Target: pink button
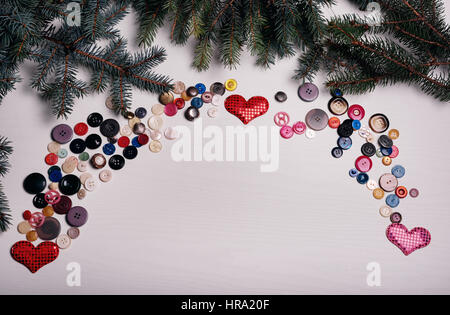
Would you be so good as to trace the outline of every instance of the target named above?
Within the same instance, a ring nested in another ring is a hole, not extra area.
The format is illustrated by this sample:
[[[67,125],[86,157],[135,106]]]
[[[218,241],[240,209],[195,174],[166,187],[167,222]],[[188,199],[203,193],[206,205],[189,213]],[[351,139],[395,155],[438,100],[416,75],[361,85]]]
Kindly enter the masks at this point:
[[[49,191],[45,193],[44,197],[45,201],[47,201],[48,204],[53,205],[59,202],[61,198],[61,197],[60,193],[54,190],[49,190]]]
[[[293,128],[287,125],[284,125],[280,130],[280,134],[283,138],[287,139],[292,137],[294,134]]]
[[[364,109],[361,105],[355,104],[351,106],[350,106],[348,110],[348,115],[351,119],[356,120],[362,120],[365,115],[365,111]]]
[[[398,156],[399,152],[398,146],[397,148],[394,144],[391,148],[392,148],[392,153],[388,156],[391,158],[396,158]]]
[[[357,158],[355,162],[355,166],[359,172],[369,172],[372,167],[372,162],[370,158],[366,156],[361,156]]]
[[[303,134],[306,130],[306,124],[300,120],[293,125],[293,131],[297,134]]]
[[[290,119],[289,115],[285,112],[277,112],[274,117],[274,121],[277,126],[281,127],[288,124],[290,120]]]
[[[45,218],[44,214],[41,212],[34,212],[31,217],[28,221],[29,223],[33,228],[37,228],[43,225]]]
[[[167,116],[172,116],[176,115],[176,114],[178,110],[177,106],[173,103],[169,103],[164,107],[164,111]]]

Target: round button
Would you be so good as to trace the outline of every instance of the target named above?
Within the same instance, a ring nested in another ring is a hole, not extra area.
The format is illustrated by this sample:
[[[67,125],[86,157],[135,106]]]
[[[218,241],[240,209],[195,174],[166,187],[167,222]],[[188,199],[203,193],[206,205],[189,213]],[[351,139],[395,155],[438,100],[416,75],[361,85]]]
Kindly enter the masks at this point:
[[[277,126],[281,127],[288,124],[290,120],[290,119],[289,115],[285,112],[279,112],[274,115],[274,121]]]
[[[325,111],[324,111],[320,109],[311,109],[307,114],[305,118],[306,125],[311,129],[317,131],[323,130],[328,124],[328,120],[329,120],[328,116]]]
[[[206,87],[203,83],[199,83],[195,85],[196,88],[200,94],[201,94],[205,93],[206,89]]]
[[[355,168],[353,168],[349,170],[349,176],[353,178],[357,176],[359,173],[359,171]]]
[[[144,107],[140,107],[135,110],[135,116],[141,119],[142,119],[147,115],[147,111]]]
[[[386,204],[392,208],[394,208],[398,206],[400,201],[397,195],[393,194],[391,194],[387,196],[385,202],[386,200]]]
[[[388,166],[392,163],[392,159],[388,156],[384,156],[382,159],[382,163],[386,166]]]
[[[311,139],[313,139],[316,135],[315,131],[311,129],[307,129],[305,132],[305,134],[306,138]]]
[[[61,147],[62,146],[58,143],[54,141],[51,142],[47,145],[47,149],[49,153],[53,153],[57,154],[59,150]]]
[[[183,109],[185,105],[185,101],[181,98],[178,98],[174,100],[174,104],[175,104],[178,110]]]
[[[375,188],[373,191],[373,195],[375,199],[382,199],[384,196],[384,191],[380,188]]]
[[[135,136],[132,140],[131,142],[132,146],[136,147],[137,148],[141,147],[142,146],[139,142],[138,140],[138,136]]]
[[[163,124],[163,119],[160,117],[162,116],[151,116],[148,121],[148,125],[150,129],[155,130],[159,130],[162,128]]]
[[[352,126],[355,131],[360,129],[361,127],[361,122],[358,120],[353,120],[352,125]]]
[[[367,138],[370,134],[370,132],[367,128],[366,126],[362,126],[358,131],[358,133],[362,138],[367,139]]]
[[[410,189],[409,193],[412,198],[415,198],[419,196],[419,190],[415,188],[411,188],[413,189]]]
[[[337,132],[339,136],[344,137],[350,137],[353,133],[352,120],[347,119],[342,122],[337,129]]]
[[[214,93],[212,94],[223,96],[225,92],[225,88],[224,84],[223,84],[219,82],[214,82],[210,87],[210,92]]]
[[[37,232],[33,230],[31,231],[29,231],[26,235],[26,239],[31,242],[33,242],[37,240],[38,238]]]
[[[285,125],[280,129],[280,134],[283,138],[287,139],[291,138],[294,134],[293,128],[291,126]]]
[[[188,87],[186,91],[187,96],[191,98],[197,96],[199,94],[197,89],[195,87],[191,86],[192,87]]]
[[[80,154],[79,157],[80,163],[83,162],[88,161],[90,157],[89,153],[88,152],[84,152]]]
[[[107,119],[103,121],[100,126],[100,133],[104,136],[108,138],[111,138],[115,136],[119,133],[120,129],[120,126],[118,122],[114,119]]]
[[[365,111],[363,107],[361,105],[355,104],[351,106],[350,106],[347,113],[348,113],[349,118],[353,119],[354,120],[361,120],[363,119],[365,115]]]
[[[397,146],[394,145],[390,148],[392,149],[392,153],[388,156],[391,158],[396,158],[399,154],[399,150]]]
[[[59,189],[62,194],[67,195],[73,195],[77,193],[81,187],[81,183],[79,178],[74,175],[70,174],[64,176],[59,183]]]
[[[86,147],[85,141],[81,139],[77,138],[79,139],[75,139],[71,142],[69,147],[72,153],[77,154],[79,154],[85,151]]]
[[[134,113],[130,111],[126,111],[121,115],[125,118],[129,120],[138,119],[139,121],[139,118],[135,117]]]
[[[87,124],[91,127],[99,127],[100,125],[103,121],[103,116],[99,113],[92,113],[88,116],[87,120]]]
[[[97,183],[93,177],[89,177],[91,178],[87,178],[84,184],[84,188],[88,191],[92,192],[93,191],[97,188]]]
[[[335,117],[331,117],[328,122],[329,127],[335,129],[339,128],[340,122],[339,118]]]
[[[136,147],[134,146],[129,146],[125,148],[124,148],[123,152],[123,156],[127,159],[133,159],[137,157],[138,151]]]
[[[173,92],[177,94],[181,94],[184,90],[185,92],[185,84],[181,81],[176,81],[173,86]]]
[[[218,95],[213,95],[211,102],[211,104],[215,106],[219,106],[221,103],[221,97]]]
[[[61,171],[61,168],[59,166],[55,165],[53,166],[52,166],[48,169],[47,173],[50,175],[53,171]]]
[[[54,211],[54,210],[52,206],[46,206],[42,211],[43,215],[47,217],[53,216],[55,212]]]
[[[192,97],[187,94],[187,91],[183,91],[181,94],[181,98],[186,101],[192,100],[191,99]]]
[[[102,182],[109,182],[112,178],[112,173],[111,171],[106,169],[107,170],[103,170],[99,173],[99,177]]]
[[[333,97],[339,97],[343,96],[343,91],[341,89],[337,88],[335,89],[334,89],[331,91],[330,92]]]
[[[370,170],[372,167],[372,161],[369,157],[365,156],[361,156],[357,158],[355,162],[355,167],[359,170],[357,171],[364,172],[364,173],[370,171]]]
[[[31,212],[28,210],[27,210],[23,212],[23,217],[25,220],[29,220],[31,217]]]
[[[402,219],[402,217],[400,213],[396,212],[395,212],[390,215],[390,221],[393,223],[397,223],[397,224],[401,223]]]
[[[108,109],[113,110],[117,109],[116,108],[113,101],[113,97],[112,96],[108,96],[110,97],[107,97],[105,101],[105,105]]]
[[[80,122],[74,126],[74,131],[76,135],[81,136],[85,136],[83,135],[87,134],[88,130],[89,129],[87,124],[82,122]]]
[[[83,172],[87,171],[88,167],[88,162],[86,161],[80,161],[82,162],[78,163],[77,167],[78,171]]]
[[[110,168],[114,170],[119,170],[123,168],[125,164],[125,159],[120,155],[113,155],[109,160],[109,162],[108,163]]]
[[[171,127],[167,127],[164,133],[164,134],[166,138],[170,140],[174,140],[178,138],[179,136],[179,132],[175,129]]]
[[[362,154],[369,157],[373,156],[376,152],[376,147],[371,143],[367,143],[369,142],[365,143],[361,146],[361,150]]]
[[[82,189],[79,190],[77,194],[77,197],[81,200],[85,198],[87,194],[86,190],[82,188]]]
[[[140,145],[144,145],[148,143],[149,141],[149,137],[148,135],[143,133],[138,136],[138,141]]]
[[[298,92],[298,96],[304,101],[310,102],[315,100],[318,96],[319,94],[319,90],[317,86],[315,84],[311,83],[304,83],[299,87]]]
[[[154,115],[161,115],[165,112],[164,111],[165,106],[160,104],[156,104],[154,105],[153,105],[151,110]]]
[[[39,193],[35,195],[32,201],[35,208],[41,209],[48,205],[48,203],[45,198],[45,194],[43,193]]]
[[[106,164],[106,158],[100,153],[98,153],[93,155],[90,161],[92,166],[96,169],[100,169],[104,167]]]
[[[369,120],[369,126],[371,130],[377,133],[382,133],[386,131],[389,127],[389,121],[387,117],[383,114],[379,113],[371,116]]]
[[[379,212],[382,217],[390,217],[392,213],[392,209],[390,207],[386,206],[382,206],[381,208],[380,206]]]
[[[123,148],[128,146],[130,143],[130,139],[127,137],[123,136],[118,139],[118,146]]]
[[[136,123],[133,127],[133,133],[137,135],[139,135],[145,132],[146,129],[145,124],[141,123]]]
[[[406,187],[402,186],[398,186],[395,191],[395,195],[396,194],[398,198],[405,198],[408,194],[408,189],[407,191]]]
[[[59,158],[63,158],[67,157],[68,153],[68,152],[65,148],[61,148],[58,152],[57,154]]]
[[[44,198],[47,203],[51,205],[53,205],[59,202],[61,197],[60,193],[54,190],[49,190],[49,191],[45,193]]]
[[[400,178],[404,176],[405,174],[405,168],[403,166],[399,165],[395,165],[391,170],[392,176],[393,174],[396,178]]]
[[[91,134],[86,138],[85,142],[88,149],[94,150],[100,147],[102,143],[102,140],[100,136],[96,134]]]
[[[213,118],[217,117],[218,113],[218,108],[213,106],[214,107],[210,107],[207,112],[208,116],[212,118]]]
[[[69,225],[75,227],[79,227],[83,225],[87,222],[88,216],[87,210],[85,208],[78,206],[74,207],[72,207],[66,215],[66,220]]]
[[[32,228],[28,221],[22,221],[22,222],[18,224],[17,229],[20,234],[27,234]]]
[[[114,144],[108,143],[103,146],[103,153],[106,155],[110,155],[114,154],[116,149],[115,148]]]
[[[391,192],[395,190],[395,189],[398,185],[398,181],[396,177],[394,175],[386,173],[381,176],[379,180],[379,185],[383,190],[387,192]]]
[[[385,148],[391,148],[393,144],[393,141],[389,137],[385,135],[381,135],[378,139],[378,141],[379,145]]]
[[[375,180],[371,179],[366,183],[366,187],[370,190],[373,190],[377,188],[377,184]]]
[[[122,125],[120,132],[121,136],[127,137],[131,135],[132,135],[132,130],[130,126],[128,125],[124,125],[123,127]]]
[[[52,240],[56,238],[57,238],[61,231],[61,227],[60,223],[56,218],[52,217],[46,217],[43,224],[39,227],[35,229],[40,239],[45,240]]]
[[[198,118],[200,114],[198,109],[192,106],[188,107],[184,113],[185,118],[189,121],[193,121],[194,119]]]
[[[364,173],[359,173],[356,178],[358,183],[362,184],[366,184],[368,182],[369,178],[368,174]]]
[[[162,146],[161,142],[157,140],[154,140],[150,142],[149,147],[150,151],[154,153],[157,153],[161,151],[162,147]]]
[[[57,155],[53,153],[50,153],[46,155],[45,160],[46,164],[49,165],[53,165],[57,164],[58,160],[58,156]]]
[[[347,100],[342,97],[337,97],[329,100],[328,104],[328,108],[331,113],[337,116],[340,116],[346,113],[348,109],[348,104]]]
[[[72,240],[78,238],[80,234],[80,230],[76,227],[70,227],[67,232],[67,234]]]
[[[176,115],[178,110],[177,106],[173,103],[168,103],[165,107],[164,112],[167,116],[171,117]],[[200,100],[201,102],[201,99]]]
[[[162,136],[162,133],[160,131],[156,130],[152,130],[150,134],[150,138],[153,140],[160,140]]]
[[[191,106],[195,107],[196,108],[201,108],[203,106],[203,102],[201,98],[196,97],[191,100]]]
[[[399,138],[399,131],[396,129],[391,129],[390,131],[389,129],[388,135],[390,139],[395,140]]]
[[[352,139],[349,137],[339,137],[337,143],[340,148],[344,150],[347,150],[351,148],[352,144]]]
[[[225,88],[229,91],[234,91],[237,87],[237,81],[233,79],[229,79],[227,80],[226,80],[225,84]]]
[[[280,91],[275,94],[275,100],[279,102],[285,102],[287,100],[287,96],[285,92]]]
[[[31,194],[36,194],[42,192],[45,188],[47,184],[46,178],[41,174],[39,173],[32,173],[26,177],[23,183],[24,190],[28,193]]]
[[[71,243],[71,240],[68,235],[64,234],[62,234],[58,236],[56,240],[56,243],[60,249],[65,249],[69,247]]]
[[[142,121],[139,118],[135,117],[132,118],[128,120],[128,125],[132,131],[132,127],[133,128],[135,124],[139,123]]]
[[[69,143],[73,136],[73,131],[71,127],[66,124],[62,124],[55,126],[52,130],[51,135],[53,140],[58,143],[61,144]]]
[[[338,158],[342,157],[343,153],[343,151],[340,147],[336,147],[332,149],[331,153],[333,157]]]
[[[300,135],[304,133],[306,131],[307,127],[305,123],[301,121],[295,122],[292,128],[294,132],[295,133]]]
[[[72,202],[70,198],[67,196],[62,195],[59,201],[55,204],[53,206],[54,211],[58,214],[65,214],[69,211],[72,206]]]
[[[58,182],[54,182],[50,183],[48,187],[49,187],[49,189],[53,190],[57,190],[59,189],[59,185]]]
[[[166,104],[173,102],[174,98],[173,94],[171,92],[168,92],[160,94],[159,98],[159,102],[164,105],[168,105]]]
[[[84,173],[80,175],[80,181],[82,185],[84,185],[87,179],[93,176],[91,175],[93,174],[88,173]]]

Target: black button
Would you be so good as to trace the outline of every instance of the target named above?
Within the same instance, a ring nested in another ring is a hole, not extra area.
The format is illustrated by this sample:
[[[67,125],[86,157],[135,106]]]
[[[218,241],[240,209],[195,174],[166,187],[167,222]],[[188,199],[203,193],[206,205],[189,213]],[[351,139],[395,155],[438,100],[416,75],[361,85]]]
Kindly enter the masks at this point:
[[[348,119],[341,123],[337,129],[337,132],[340,137],[350,137],[353,133],[352,120]],[[350,124],[349,122],[350,120]]]
[[[197,96],[199,92],[198,92],[197,88],[190,86],[192,87],[190,87],[186,90],[186,94],[191,97],[193,97]]]
[[[39,227],[35,229],[40,239],[45,240],[52,240],[58,237],[61,231],[61,227],[60,223],[56,218],[52,217],[47,217],[44,219],[44,223]]]
[[[72,206],[72,202],[70,198],[68,196],[62,195],[58,203],[54,204],[53,207],[54,211],[58,214],[65,214],[70,210]]]
[[[54,171],[61,171],[61,168],[58,166],[56,165],[51,166],[48,170],[48,174],[52,173]]]
[[[86,147],[92,150],[96,149],[100,147],[102,143],[102,140],[100,136],[96,134],[92,134],[88,136],[85,141],[86,145]]]
[[[275,94],[275,99],[279,102],[285,102],[287,100],[287,96],[285,92],[280,91]]]
[[[108,143],[115,144],[116,144],[118,140],[118,136],[114,136],[116,137],[111,137],[107,138]]]
[[[369,157],[373,156],[376,152],[376,147],[372,143],[368,142],[366,143],[365,143],[361,146],[361,150],[362,154]]]
[[[36,194],[32,201],[35,208],[42,209],[48,205],[48,203],[45,199],[45,194],[43,193],[40,193]]]
[[[120,130],[120,126],[118,122],[116,120],[112,119],[108,119],[104,121],[103,121],[100,126],[100,131],[103,136],[107,137],[107,138],[116,136],[119,132]]]
[[[127,146],[123,151],[123,156],[127,159],[133,159],[137,157],[138,151],[136,147],[134,146]]]
[[[65,176],[60,180],[59,185],[59,189],[62,194],[67,195],[73,195],[77,193],[80,189],[81,188],[81,184],[80,180],[77,176],[70,174]]]
[[[99,127],[103,120],[103,116],[99,113],[92,113],[88,116],[87,121],[88,125],[91,127]]]
[[[78,138],[78,139],[73,139],[69,146],[72,153],[77,154],[79,154],[85,151],[86,147],[86,144],[84,140]]]
[[[225,91],[225,85],[219,82],[214,82],[210,87],[210,92],[212,92],[213,94],[222,95],[220,96],[224,95]]]
[[[185,118],[190,121],[192,121],[196,118],[199,117],[199,110],[196,108],[192,106],[188,107],[184,113]]]
[[[342,157],[343,154],[343,150],[341,148],[337,147],[336,147],[332,149],[331,153],[333,157],[338,158]]]
[[[110,168],[114,170],[119,170],[123,168],[125,164],[125,158],[119,155],[113,155],[109,160],[109,162],[108,163]]]
[[[144,118],[147,114],[147,110],[143,107],[140,107],[135,110],[135,116],[139,118],[140,119]]]
[[[42,174],[38,173],[32,173],[26,177],[23,183],[23,188],[24,186],[25,191],[31,194],[36,194],[41,192],[45,189],[46,185],[46,179]]]
[[[379,145],[385,148],[391,148],[393,144],[393,141],[389,137],[385,135],[381,135],[378,140]]]

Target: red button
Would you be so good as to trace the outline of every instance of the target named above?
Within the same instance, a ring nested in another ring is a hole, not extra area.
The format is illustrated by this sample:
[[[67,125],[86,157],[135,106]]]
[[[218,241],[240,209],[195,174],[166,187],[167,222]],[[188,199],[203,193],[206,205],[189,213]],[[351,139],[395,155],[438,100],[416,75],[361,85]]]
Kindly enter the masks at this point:
[[[179,109],[183,109],[185,105],[185,103],[184,99],[180,98],[178,98],[174,100],[174,102],[177,108]]]
[[[75,135],[76,134],[80,136],[84,136],[83,135],[87,134],[88,130],[88,125],[84,123],[80,122],[81,123],[76,124],[74,128]]]
[[[355,167],[356,167],[358,171],[366,173],[367,172],[372,168],[372,162],[370,158],[366,156],[361,156],[357,158],[355,162]]]
[[[355,104],[351,106],[350,106],[348,110],[348,115],[351,119],[356,120],[362,120],[365,115],[365,111],[364,109],[361,105]]]
[[[58,161],[58,156],[54,153],[49,153],[45,158],[45,160],[46,164],[51,165],[55,165]]]
[[[148,143],[149,141],[149,136],[145,134],[140,134],[138,137],[138,143],[142,145],[144,145]]]
[[[126,147],[130,144],[130,139],[128,137],[124,136],[123,136],[118,139],[118,143],[119,147],[125,148]]]
[[[27,210],[23,212],[23,217],[25,220],[29,220],[31,217],[31,212],[28,210]]]
[[[331,117],[328,122],[329,127],[335,129],[339,127],[340,123],[340,122],[339,118],[335,117]]]

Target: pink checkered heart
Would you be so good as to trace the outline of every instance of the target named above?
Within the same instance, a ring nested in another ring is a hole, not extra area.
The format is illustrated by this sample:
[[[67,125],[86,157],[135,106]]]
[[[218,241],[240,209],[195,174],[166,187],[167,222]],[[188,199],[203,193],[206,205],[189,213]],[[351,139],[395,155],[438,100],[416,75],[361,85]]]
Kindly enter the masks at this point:
[[[394,223],[389,225],[386,231],[386,235],[390,242],[397,246],[405,255],[409,255],[416,250],[427,246],[431,241],[431,236],[430,232],[426,229],[421,227],[416,227],[409,231],[403,224]]]

